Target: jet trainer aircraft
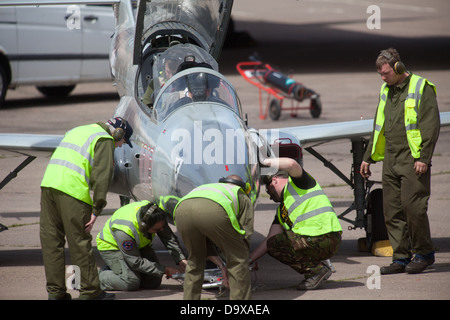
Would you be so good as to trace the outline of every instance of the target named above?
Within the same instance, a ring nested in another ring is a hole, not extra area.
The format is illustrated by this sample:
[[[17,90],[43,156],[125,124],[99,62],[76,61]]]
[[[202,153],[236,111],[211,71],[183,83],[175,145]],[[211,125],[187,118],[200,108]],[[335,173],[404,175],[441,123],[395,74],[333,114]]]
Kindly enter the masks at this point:
[[[201,184],[215,182],[231,174],[236,174],[242,177],[249,189],[251,199],[255,205],[259,194],[259,179],[261,175],[274,173],[277,168],[260,168],[258,160],[260,156],[288,155],[301,162],[300,147],[305,148],[345,181],[354,191],[355,200],[352,206],[338,217],[353,224],[353,228],[365,228],[370,240],[373,234],[370,212],[367,208],[368,195],[371,184],[360,176],[359,169],[366,144],[366,138],[372,131],[373,120],[365,120],[265,130],[256,130],[249,127],[234,87],[218,70],[217,60],[221,52],[232,8],[232,0],[173,0],[133,1],[129,0],[53,1],[16,0],[12,1],[1,1],[0,5],[89,4],[97,3],[112,4],[116,21],[110,55],[111,71],[121,99],[111,117],[122,117],[130,122],[134,129],[132,148],[127,145],[115,150],[115,173],[110,191],[135,200],[148,200],[157,204],[167,212],[170,219],[178,199]],[[0,134],[0,149],[28,155],[27,159],[0,184],[0,189],[35,157],[43,153],[48,156],[58,145],[63,135],[13,134]],[[350,179],[313,149],[313,145],[337,139],[350,139],[353,156],[353,169]],[[441,113],[441,125],[450,125],[450,112]],[[356,220],[350,220],[344,216],[356,209]],[[287,139],[290,143],[278,143]]]

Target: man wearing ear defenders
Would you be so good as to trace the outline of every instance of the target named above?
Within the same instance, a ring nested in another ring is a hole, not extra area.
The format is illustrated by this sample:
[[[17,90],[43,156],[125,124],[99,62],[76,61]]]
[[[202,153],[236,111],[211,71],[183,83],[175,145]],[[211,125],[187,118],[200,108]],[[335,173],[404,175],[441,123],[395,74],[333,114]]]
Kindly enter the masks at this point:
[[[318,183],[294,160],[290,158],[269,158],[261,161],[261,166],[275,167],[279,168],[278,173],[272,176],[264,176],[263,181],[266,185],[266,190],[272,200],[280,203],[266,239],[250,254],[250,262],[252,263],[267,253],[276,259],[292,268],[301,274],[306,278],[297,286],[297,290],[305,290],[316,289],[325,280],[331,276],[332,272],[328,265],[321,261],[330,259],[337,251],[341,241],[342,228],[330,202]]]
[[[160,286],[163,275],[170,277],[174,274],[184,271],[187,261],[181,249],[177,238],[168,225],[166,219],[166,214],[154,204],[147,201],[141,201],[126,205],[117,210],[106,223],[103,229],[97,236],[97,248],[103,260],[108,266],[107,270],[101,271],[99,276],[102,289],[126,291],[136,290],[140,288],[155,289]],[[151,246],[155,235],[157,235],[172,257],[175,263],[179,264],[180,268],[165,266],[159,263],[156,255]]]
[[[184,300],[200,299],[202,289],[204,270],[207,257],[219,266],[225,279],[224,284],[229,284],[230,292],[230,299],[242,300],[251,298],[251,281],[249,267],[249,243],[253,230],[254,215],[253,206],[247,194],[250,190],[240,177],[236,175],[231,175],[226,178],[220,179],[219,183],[206,184],[196,188],[180,200],[174,211],[174,220],[189,253],[188,263],[186,269],[184,288]],[[210,241],[220,249],[225,256],[226,268],[213,247],[206,244]],[[216,257],[215,261],[209,257]]]
[[[79,267],[81,272],[80,299],[112,299],[114,295],[101,291],[96,264],[93,256],[91,243],[92,239],[90,232],[98,216],[106,205],[106,197],[113,174],[113,165],[114,149],[126,143],[131,146],[130,138],[133,132],[132,128],[123,118],[114,118],[105,123],[101,122],[77,127],[67,132],[60,144],[53,153],[44,175],[41,185],[41,202],[40,235],[47,285],[48,299],[71,299],[66,290],[64,245],[67,237],[71,258],[71,263]],[[91,199],[90,190],[94,191]]]
[[[384,216],[390,243],[393,249],[393,261],[389,266],[381,267],[381,274],[410,273],[419,273],[435,262],[434,253],[435,249],[431,237],[427,211],[431,188],[430,184],[432,156],[439,136],[440,124],[440,119],[436,95],[436,86],[426,79],[407,71],[396,49],[391,48],[381,51],[376,60],[376,69],[385,83],[381,86],[379,102],[375,116],[374,129],[361,165],[360,172],[364,178],[370,177],[371,173],[369,168],[372,163],[383,161],[382,173],[383,203]]]

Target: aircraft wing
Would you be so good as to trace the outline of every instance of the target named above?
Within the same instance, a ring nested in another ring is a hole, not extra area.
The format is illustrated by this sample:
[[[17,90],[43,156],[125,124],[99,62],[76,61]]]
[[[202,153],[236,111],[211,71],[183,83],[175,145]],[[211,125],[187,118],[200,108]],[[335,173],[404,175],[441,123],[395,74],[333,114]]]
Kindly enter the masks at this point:
[[[289,135],[296,137],[302,147],[316,143],[323,143],[334,140],[343,139],[357,139],[361,137],[369,137],[373,130],[373,119],[363,120],[340,122],[311,125],[280,128],[267,130],[267,139],[271,145],[274,141],[273,137],[280,137],[283,133]],[[441,112],[440,114],[441,126],[450,126],[450,112]],[[275,131],[279,131],[277,135]]]
[[[365,137],[370,135],[373,129],[373,119],[365,120],[328,123],[313,125],[289,127],[274,129],[268,129],[266,137],[273,137],[278,135],[272,134],[275,130],[295,136],[303,147],[310,144],[342,139],[357,139],[361,137]],[[46,153],[51,154],[56,148],[65,135],[35,134],[16,134],[0,133],[0,150],[4,150],[33,155],[35,153],[39,154]],[[450,126],[450,112],[440,112],[441,126]],[[271,139],[267,139],[272,143]]]
[[[373,129],[373,119],[365,120],[331,123],[327,123],[314,125],[280,128],[280,131],[293,135],[298,138],[298,139],[302,147],[312,143],[325,142],[344,138],[351,139],[369,136]]]
[[[12,134],[0,133],[0,150],[4,150],[31,156],[46,156],[50,155],[56,148],[59,144],[62,139],[63,139],[64,135],[35,134]]]
[[[0,183],[0,191],[11,180],[15,178],[19,172],[29,164],[37,157],[50,157],[52,153],[63,139],[64,135],[33,134],[12,134],[0,133],[0,153],[13,154],[25,156],[28,157],[5,177]],[[0,232],[3,226],[0,223]]]

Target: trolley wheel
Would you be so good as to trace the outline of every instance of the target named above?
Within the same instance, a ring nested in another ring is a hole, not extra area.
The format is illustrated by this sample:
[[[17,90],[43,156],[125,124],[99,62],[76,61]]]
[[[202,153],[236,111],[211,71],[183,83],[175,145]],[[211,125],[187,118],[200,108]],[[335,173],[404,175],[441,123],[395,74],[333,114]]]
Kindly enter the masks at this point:
[[[310,107],[310,112],[312,117],[315,118],[319,118],[321,113],[322,107],[322,105],[319,97],[317,97],[312,99],[311,98]]]
[[[371,226],[367,232],[367,247],[372,251],[372,245],[376,242],[382,240],[388,240],[388,236],[386,227],[385,222],[383,208],[383,196],[382,189],[376,189],[371,191],[368,198],[367,209],[367,220],[368,218],[367,224]]]
[[[278,99],[272,99],[270,103],[269,110],[269,115],[272,120],[278,120],[281,114],[281,105]]]

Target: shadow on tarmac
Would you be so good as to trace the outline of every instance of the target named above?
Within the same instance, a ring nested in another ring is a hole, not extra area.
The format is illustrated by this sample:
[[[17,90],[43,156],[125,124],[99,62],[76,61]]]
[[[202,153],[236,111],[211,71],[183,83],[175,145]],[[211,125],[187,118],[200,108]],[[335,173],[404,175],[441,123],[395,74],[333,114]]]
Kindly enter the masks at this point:
[[[310,73],[359,72],[375,71],[375,59],[380,51],[389,47],[393,47],[397,49],[404,63],[412,70],[423,69],[434,70],[450,69],[450,37],[441,36],[431,37],[405,37],[393,35],[388,36],[375,32],[369,32],[365,29],[364,32],[342,30],[329,27],[341,24],[360,24],[364,30],[367,20],[348,20],[323,23],[295,24],[239,21],[239,28],[227,43],[219,60],[220,71],[228,75],[237,73],[235,66],[238,62],[247,61],[249,56],[256,52],[265,61],[277,67],[283,72]],[[255,41],[252,36],[252,30],[264,30],[281,35],[278,40],[271,39]],[[414,18],[414,23],[420,23],[421,16]],[[285,40],[287,35],[296,35],[293,39]],[[411,22],[411,18],[403,18],[405,23]],[[403,20],[398,18],[391,21],[398,22]],[[392,20],[383,19],[384,24]]]
[[[220,72],[227,76],[238,75],[236,64],[243,61],[248,61],[250,55],[257,53],[260,58],[285,73],[303,73],[376,72],[374,65],[379,51],[392,46],[398,50],[404,63],[412,70],[424,69],[431,70],[443,70],[450,69],[450,37],[440,36],[412,38],[392,35],[388,36],[376,32],[339,30],[333,27],[340,24],[359,24],[365,28],[365,20],[347,20],[322,23],[290,24],[261,22],[239,21],[239,29],[234,31],[225,44],[219,60]],[[120,99],[116,93],[103,93],[77,94],[70,94],[70,100],[66,97],[58,98],[38,98],[6,100],[3,109],[11,109],[19,107],[51,106],[55,105],[103,101],[111,101]],[[253,39],[252,33],[267,31],[273,34],[279,34],[279,37],[273,36],[257,41]],[[286,40],[287,35],[296,35],[293,39]],[[420,22],[421,16],[414,18],[415,23]],[[411,17],[403,19],[406,24],[411,21]],[[398,18],[391,20],[398,22],[403,20]],[[386,18],[383,22],[390,22]]]
[[[41,248],[38,247],[34,249],[25,249],[15,248],[11,250],[0,250],[0,267],[23,266],[30,266],[43,265]],[[345,264],[358,264],[359,262],[350,259],[355,257],[372,256],[372,254],[368,252],[358,252],[356,241],[353,239],[343,239],[336,255],[332,258],[332,262],[337,262]],[[443,238],[432,238],[434,244],[438,249],[437,254],[446,252],[450,252],[450,237]],[[252,244],[255,245],[265,238],[263,234],[256,232],[252,237]],[[438,269],[445,268],[447,272],[450,271],[450,264],[446,263],[435,263],[433,268]],[[99,266],[102,267],[104,264],[98,253],[96,247],[94,247],[94,254]],[[157,242],[154,249],[157,251],[165,249]],[[70,261],[70,256],[69,251],[66,247],[66,261]],[[159,252],[157,255],[165,258],[166,253]]]

